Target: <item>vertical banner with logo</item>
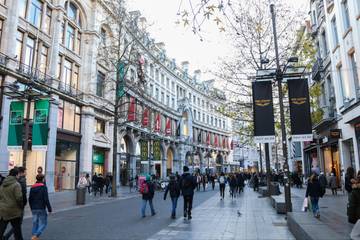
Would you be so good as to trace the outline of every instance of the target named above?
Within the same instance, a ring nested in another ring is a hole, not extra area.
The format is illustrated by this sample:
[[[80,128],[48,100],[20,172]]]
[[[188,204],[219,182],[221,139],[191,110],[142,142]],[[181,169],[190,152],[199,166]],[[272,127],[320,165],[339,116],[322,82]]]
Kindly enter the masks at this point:
[[[253,97],[253,103],[254,125],[254,141],[257,143],[271,143],[275,142],[274,117],[273,106],[272,89],[272,85],[271,81],[258,81],[252,83]]]
[[[143,113],[142,124],[143,127],[148,127],[149,121],[149,109],[147,108],[145,108]]]
[[[155,122],[154,131],[156,132],[160,132],[161,127],[161,123],[160,119],[161,121],[160,113],[158,113],[157,115],[156,113]]]
[[[21,150],[22,148],[23,137],[24,121],[24,102],[17,101],[13,101],[10,105],[9,129],[8,132],[8,148],[14,150]]]
[[[160,161],[161,159],[161,151],[160,140],[154,140],[153,145],[153,155],[154,159],[152,160],[156,161]]]
[[[117,72],[118,70],[117,77],[117,82],[118,86],[117,97],[121,97],[125,95],[125,63],[121,61],[118,63],[118,67]]]
[[[171,135],[171,129],[172,131],[171,126],[171,118],[167,118],[166,123],[165,134],[167,135]]]
[[[143,140],[141,140],[140,143],[140,152],[141,150],[140,155],[141,161],[147,161],[148,159],[148,142]]]
[[[45,100],[39,100],[35,101],[34,114],[33,124],[32,131],[32,149],[35,150],[45,150],[45,152],[47,148],[48,136],[48,126],[49,106],[50,104],[48,99],[43,99]]]
[[[134,97],[130,97],[130,101],[128,111],[128,121],[132,122],[136,120],[136,101]]]
[[[291,131],[292,137],[292,141],[296,142],[299,141],[313,141],[312,129],[312,125],[310,112],[310,108],[309,93],[308,84],[306,79],[295,79],[293,80],[288,80],[289,101],[290,107]]]

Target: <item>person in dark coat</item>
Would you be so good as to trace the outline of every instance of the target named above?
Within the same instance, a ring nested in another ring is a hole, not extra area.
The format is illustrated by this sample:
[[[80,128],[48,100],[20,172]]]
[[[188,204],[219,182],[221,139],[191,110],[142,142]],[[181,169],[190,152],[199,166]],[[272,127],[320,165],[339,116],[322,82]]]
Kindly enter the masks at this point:
[[[44,175],[39,173],[36,177],[36,183],[31,187],[29,197],[29,203],[32,213],[33,218],[32,223],[33,221],[32,234],[32,240],[37,240],[42,233],[45,229],[47,225],[47,216],[46,207],[49,213],[53,212],[52,211],[48,195],[48,191],[47,188],[43,182],[44,180]]]
[[[26,175],[26,171],[25,167],[18,167],[18,175],[17,180],[21,187],[22,192],[23,204],[23,212],[24,214],[24,209],[27,203],[27,190]],[[10,238],[14,233],[14,228],[11,228],[4,236],[4,240],[10,239]],[[21,224],[23,220],[23,214],[21,218]]]
[[[191,214],[193,199],[194,194],[194,190],[197,186],[197,182],[195,178],[189,173],[189,168],[186,166],[183,167],[183,172],[182,176],[180,180],[180,184],[181,192],[183,196],[184,200],[184,219],[188,218],[189,221],[192,217]]]
[[[318,175],[314,170],[313,172],[310,178],[309,178],[305,197],[310,197],[311,205],[313,213],[316,218],[319,218],[320,216],[319,205],[319,198],[322,197],[322,189],[319,180]]]
[[[143,218],[147,216],[145,215],[146,205],[148,201],[150,206],[151,211],[151,215],[154,216],[156,213],[154,209],[152,200],[153,200],[155,192],[155,187],[151,180],[151,178],[148,174],[146,177],[146,181],[142,183],[142,184],[140,187],[140,192],[142,195],[142,204],[141,213]]]
[[[255,191],[259,191],[259,179],[257,174],[255,173],[254,172],[253,181],[253,190]]]
[[[236,193],[237,181],[235,175],[231,175],[229,183],[230,189],[230,194],[232,198],[234,198]]]
[[[355,171],[353,167],[348,167],[346,171],[345,178],[345,190],[347,191],[348,195],[348,201],[350,201],[352,189],[352,182],[350,181],[354,180],[355,175]]]
[[[352,189],[351,194],[349,200],[347,212],[348,218],[349,223],[355,224],[360,217],[360,177],[358,176],[356,181],[356,183],[354,178],[353,180]]]
[[[98,188],[97,184],[98,182],[97,178],[98,178],[96,171],[92,177],[92,190],[94,194],[95,197],[96,195],[97,191],[98,193]]]
[[[172,219],[176,219],[176,212],[177,202],[180,195],[180,187],[179,182],[174,175],[171,175],[170,178],[169,184],[166,186],[164,196],[164,200],[166,200],[167,193],[169,192],[170,194],[171,199],[172,203],[172,208],[171,217]]]
[[[322,195],[323,196],[324,196],[326,192],[326,188],[328,185],[327,179],[323,172],[320,172],[319,181],[321,187]]]

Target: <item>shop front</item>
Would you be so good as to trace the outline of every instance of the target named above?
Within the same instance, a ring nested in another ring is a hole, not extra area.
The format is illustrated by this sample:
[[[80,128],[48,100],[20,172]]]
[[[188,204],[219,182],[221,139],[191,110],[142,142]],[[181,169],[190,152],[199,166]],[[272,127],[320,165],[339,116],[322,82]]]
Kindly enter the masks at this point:
[[[105,149],[94,147],[93,149],[92,166],[92,173],[95,174],[100,174],[105,175],[105,153],[106,155]]]
[[[79,177],[79,163],[80,149],[80,145],[81,135],[74,135],[67,133],[58,130],[57,137],[56,147],[55,166],[55,191],[71,190],[76,188],[75,187]]]

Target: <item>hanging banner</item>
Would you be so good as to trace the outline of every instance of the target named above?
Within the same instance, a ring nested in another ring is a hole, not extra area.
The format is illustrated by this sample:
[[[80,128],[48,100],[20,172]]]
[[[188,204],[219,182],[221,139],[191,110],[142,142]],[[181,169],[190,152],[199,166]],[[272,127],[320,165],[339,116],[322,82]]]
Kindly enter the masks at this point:
[[[210,145],[210,133],[207,133],[206,136],[206,144],[209,145]]]
[[[43,99],[45,100],[39,100],[35,101],[34,114],[33,124],[32,129],[32,149],[35,150],[40,150],[47,151],[48,133],[49,128],[48,126],[49,108],[50,104],[48,99]]]
[[[140,143],[140,155],[141,161],[147,161],[148,159],[148,142],[143,140],[141,140]]]
[[[202,131],[200,131],[197,138],[198,143],[202,143]]]
[[[152,160],[156,161],[160,161],[161,159],[161,147],[160,140],[154,140],[153,145],[153,155],[154,159]]]
[[[155,121],[154,131],[156,132],[160,132],[161,126],[160,116],[159,112],[156,116]]]
[[[130,97],[130,102],[128,110],[128,121],[132,122],[136,120],[136,101],[134,97]]]
[[[234,148],[234,146],[233,139],[230,144],[230,149],[233,150]]]
[[[272,85],[271,81],[262,81],[258,82],[252,82],[253,100],[254,127],[254,139],[255,143],[271,143],[275,142],[274,117],[273,107],[272,90]]]
[[[215,135],[214,144],[215,147],[218,147],[218,137],[219,136]]]
[[[125,95],[125,63],[121,61],[118,63],[118,67],[117,72],[118,70],[117,77],[117,82],[118,86],[117,93],[117,97],[121,97],[120,98]]]
[[[222,147],[225,148],[226,148],[226,139],[227,138],[223,137],[222,142]]]
[[[24,102],[17,101],[13,101],[10,105],[9,127],[8,134],[8,149],[11,150],[22,150],[23,137],[24,121]]]
[[[149,121],[149,109],[147,108],[146,107],[143,113],[142,124],[143,127],[148,127]]]
[[[309,91],[308,87],[307,80],[303,79],[295,79],[293,80],[288,80],[289,101],[290,109],[291,128],[292,140],[296,142],[301,141],[313,141],[312,126],[310,110]]]
[[[172,131],[171,126],[171,119],[169,118],[167,118],[166,123],[165,134],[167,135],[171,135],[171,129]]]

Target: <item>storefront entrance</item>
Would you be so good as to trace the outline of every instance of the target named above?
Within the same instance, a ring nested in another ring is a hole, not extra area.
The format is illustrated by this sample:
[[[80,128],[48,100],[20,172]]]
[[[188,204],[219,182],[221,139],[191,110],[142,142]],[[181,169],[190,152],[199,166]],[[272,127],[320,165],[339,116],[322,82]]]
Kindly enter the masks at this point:
[[[100,174],[104,175],[105,173],[104,165],[105,163],[105,150],[100,148],[95,148],[95,146],[93,150],[92,167],[92,173],[95,174]]]
[[[80,147],[79,143],[72,142],[63,140],[58,140],[56,146],[55,170],[55,190],[58,191],[75,189],[75,187],[78,177],[78,171],[79,153]]]

